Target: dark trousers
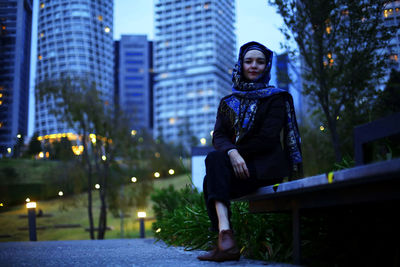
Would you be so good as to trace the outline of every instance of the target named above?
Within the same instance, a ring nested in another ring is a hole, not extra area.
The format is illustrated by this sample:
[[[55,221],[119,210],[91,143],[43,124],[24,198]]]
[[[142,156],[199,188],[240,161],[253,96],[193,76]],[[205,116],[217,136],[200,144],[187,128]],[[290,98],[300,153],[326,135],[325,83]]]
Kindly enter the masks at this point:
[[[231,213],[230,206],[230,199],[236,198],[250,193],[260,187],[281,182],[283,179],[269,180],[260,180],[255,178],[255,166],[250,162],[246,162],[251,176],[247,179],[241,179],[236,177],[231,163],[229,157],[226,153],[219,151],[213,151],[208,154],[205,161],[206,167],[206,175],[203,182],[203,191],[208,214],[211,222],[211,231],[218,231],[218,219],[215,207],[215,200],[219,201],[225,204],[228,208],[229,222],[230,222]]]

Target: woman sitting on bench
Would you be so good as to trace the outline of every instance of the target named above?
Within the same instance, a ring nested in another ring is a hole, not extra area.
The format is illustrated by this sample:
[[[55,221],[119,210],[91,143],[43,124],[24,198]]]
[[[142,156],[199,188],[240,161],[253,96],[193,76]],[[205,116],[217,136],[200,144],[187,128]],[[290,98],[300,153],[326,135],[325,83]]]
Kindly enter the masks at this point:
[[[239,197],[248,194],[260,187],[281,182],[283,178],[297,176],[302,171],[301,164],[302,160],[300,146],[300,139],[291,95],[287,91],[269,85],[273,53],[262,44],[255,42],[249,42],[241,47],[237,64],[232,76],[233,84],[232,93],[221,100],[218,110],[216,122],[213,134],[213,144],[216,150],[208,154],[206,161],[206,174],[203,185],[204,195],[212,231],[219,231],[218,243],[214,250],[198,257],[199,260],[218,261],[239,260],[240,252],[235,242],[231,228],[230,215],[230,199]],[[281,145],[280,134],[284,128],[284,149]]]

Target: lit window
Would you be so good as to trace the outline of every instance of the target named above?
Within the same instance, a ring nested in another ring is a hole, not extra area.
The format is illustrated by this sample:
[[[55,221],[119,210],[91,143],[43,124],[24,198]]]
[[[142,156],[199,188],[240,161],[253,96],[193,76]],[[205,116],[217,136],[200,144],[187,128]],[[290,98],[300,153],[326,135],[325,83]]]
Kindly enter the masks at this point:
[[[326,29],[327,34],[330,34],[331,32],[331,27],[329,26],[327,26]]]
[[[41,38],[44,37],[44,32],[40,33],[40,36]]]
[[[104,29],[105,32],[108,33],[110,32],[110,29],[107,25]]]
[[[0,92],[0,98],[4,97],[3,96],[2,92],[1,94]]]
[[[42,56],[40,54],[38,57],[39,60],[42,60]]]
[[[0,122],[0,129],[3,125],[3,122]]]
[[[169,124],[175,124],[175,120],[176,122],[175,118],[170,118],[169,120]]]
[[[398,61],[398,55],[396,54],[392,54],[391,56],[390,54],[390,59],[394,61]]]
[[[103,16],[99,15],[98,14],[97,18],[99,21],[103,21]]]
[[[204,9],[208,9],[209,8],[209,4],[207,3],[205,4],[204,5]]]
[[[0,104],[1,106],[3,102],[0,100]]]
[[[44,8],[45,6],[44,2],[43,4],[42,2],[40,5],[40,8]]]

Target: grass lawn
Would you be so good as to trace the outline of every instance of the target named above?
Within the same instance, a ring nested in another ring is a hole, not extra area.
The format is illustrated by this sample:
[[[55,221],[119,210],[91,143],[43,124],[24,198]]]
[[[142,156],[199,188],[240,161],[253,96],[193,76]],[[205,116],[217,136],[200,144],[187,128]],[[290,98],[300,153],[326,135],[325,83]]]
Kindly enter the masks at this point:
[[[37,237],[39,241],[50,240],[76,240],[89,239],[89,233],[84,230],[88,228],[87,201],[87,193],[79,195],[38,202],[37,210],[41,209],[44,215],[51,213],[52,217],[40,217],[35,220],[38,227],[44,226],[48,229],[37,230]],[[19,215],[28,214],[25,206],[20,205],[12,207],[9,211],[0,213],[0,237],[0,241],[29,241],[29,235],[28,230],[18,230],[18,228],[28,226],[28,218],[19,218]],[[139,223],[137,220],[137,210],[132,209],[130,213],[131,216],[124,219],[124,238],[134,238],[139,237]],[[176,188],[181,188],[190,183],[190,181],[187,175],[181,175],[173,177],[157,179],[154,183],[154,188],[164,188],[172,185]],[[114,218],[112,214],[108,211],[107,225],[113,229],[106,232],[106,239],[121,238],[120,229],[121,222],[120,218]],[[98,226],[98,219],[100,203],[99,197],[97,192],[93,190],[93,202],[94,224]],[[58,224],[81,224],[80,228],[53,228]],[[146,237],[152,237],[151,225],[153,221],[147,220],[145,223],[146,233]],[[146,211],[149,218],[153,217],[152,203],[150,202]],[[5,235],[9,235],[12,237],[1,237]],[[130,184],[126,186],[134,186],[134,184]]]

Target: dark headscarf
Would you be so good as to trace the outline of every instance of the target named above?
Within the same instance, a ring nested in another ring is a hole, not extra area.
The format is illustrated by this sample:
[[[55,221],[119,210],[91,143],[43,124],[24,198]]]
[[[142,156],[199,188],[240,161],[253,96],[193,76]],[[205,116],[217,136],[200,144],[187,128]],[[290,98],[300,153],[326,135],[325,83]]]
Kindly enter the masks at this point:
[[[232,74],[233,88],[239,91],[246,91],[256,89],[264,88],[268,87],[271,75],[270,74],[271,68],[272,66],[273,52],[267,48],[263,45],[259,43],[253,41],[245,44],[240,48],[238,60],[236,64]],[[243,60],[246,53],[251,50],[257,50],[263,53],[265,57],[266,61],[266,66],[264,72],[257,77],[254,81],[246,81],[243,75]]]
[[[235,143],[239,144],[245,135],[249,132],[253,125],[258,106],[259,100],[277,94],[281,94],[285,95],[286,101],[286,114],[284,130],[284,148],[291,165],[291,176],[302,176],[302,165],[301,142],[296,119],[292,97],[288,91],[269,85],[271,74],[270,75],[272,64],[273,52],[260,43],[252,41],[243,45],[240,49],[237,63],[232,74],[232,94],[223,100],[229,108],[228,112],[235,130]],[[263,53],[266,59],[266,69],[254,81],[248,81],[243,78],[243,60],[246,53],[251,50],[257,50]]]

